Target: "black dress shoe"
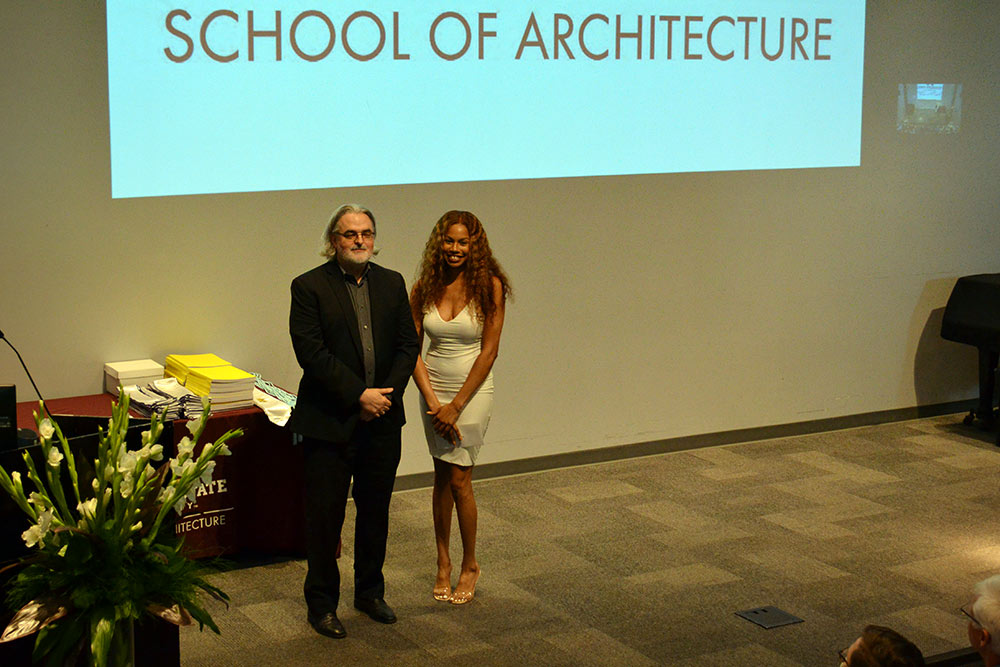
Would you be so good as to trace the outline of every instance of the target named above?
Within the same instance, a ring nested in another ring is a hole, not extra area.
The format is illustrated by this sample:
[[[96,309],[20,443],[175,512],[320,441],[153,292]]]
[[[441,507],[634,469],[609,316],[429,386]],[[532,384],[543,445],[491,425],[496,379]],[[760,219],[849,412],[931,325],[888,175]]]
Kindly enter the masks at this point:
[[[339,639],[345,638],[347,634],[344,627],[337,617],[335,613],[330,612],[317,616],[308,615],[308,620],[317,633],[333,638]]]
[[[354,603],[355,608],[366,614],[374,620],[382,623],[389,624],[395,623],[397,619],[396,615],[382,598],[368,600],[355,598]]]

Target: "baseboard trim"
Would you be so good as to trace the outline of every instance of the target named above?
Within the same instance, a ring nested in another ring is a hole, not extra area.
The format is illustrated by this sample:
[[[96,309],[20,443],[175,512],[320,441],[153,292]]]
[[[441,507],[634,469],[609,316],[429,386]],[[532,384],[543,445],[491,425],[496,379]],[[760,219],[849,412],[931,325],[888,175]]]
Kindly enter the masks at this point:
[[[959,649],[931,656],[925,656],[925,665],[928,667],[966,667],[982,665],[982,659],[978,652],[970,647]]]
[[[929,405],[918,406],[806,421],[701,434],[602,448],[597,448],[529,458],[483,464],[476,467],[475,479],[480,480],[542,471],[715,446],[797,436],[964,412],[973,409],[978,402],[974,399]],[[396,480],[395,491],[401,491],[431,487],[433,479],[432,471],[399,476]]]

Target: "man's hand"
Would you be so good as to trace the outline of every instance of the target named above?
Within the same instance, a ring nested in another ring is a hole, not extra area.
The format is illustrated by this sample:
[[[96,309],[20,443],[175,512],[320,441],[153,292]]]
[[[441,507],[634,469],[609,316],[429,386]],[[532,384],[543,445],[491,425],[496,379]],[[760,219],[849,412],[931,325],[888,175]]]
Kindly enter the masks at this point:
[[[361,409],[361,413],[360,417],[362,421],[371,421],[383,415],[390,409],[392,404],[391,400],[392,388],[367,388],[361,395],[359,400]]]

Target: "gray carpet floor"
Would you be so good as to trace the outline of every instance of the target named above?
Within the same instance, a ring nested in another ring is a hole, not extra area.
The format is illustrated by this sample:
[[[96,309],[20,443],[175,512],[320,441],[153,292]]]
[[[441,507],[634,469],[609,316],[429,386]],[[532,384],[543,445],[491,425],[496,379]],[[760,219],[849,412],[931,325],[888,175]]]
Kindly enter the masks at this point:
[[[339,614],[349,634],[345,640],[329,640],[310,629],[301,592],[305,561],[288,560],[213,575],[213,581],[232,596],[231,608],[210,605],[223,634],[184,627],[180,633],[183,666],[356,664],[417,665],[451,664],[522,665],[836,665],[838,650],[851,644],[866,623],[889,625],[916,642],[927,656],[965,646],[965,623],[957,608],[968,600],[973,583],[1000,570],[1000,532],[998,528],[1000,454],[989,436],[959,426],[960,414],[820,434],[708,448],[475,482],[479,514],[478,554],[483,573],[473,603],[459,607],[432,600],[435,560],[429,488],[396,493],[392,504],[386,598],[400,616],[395,626],[378,625],[352,608],[350,538],[340,565],[346,573]],[[736,616],[734,612],[771,604],[804,620],[768,631]],[[457,523],[453,531],[453,560],[460,561]],[[344,535],[353,535],[352,507]]]

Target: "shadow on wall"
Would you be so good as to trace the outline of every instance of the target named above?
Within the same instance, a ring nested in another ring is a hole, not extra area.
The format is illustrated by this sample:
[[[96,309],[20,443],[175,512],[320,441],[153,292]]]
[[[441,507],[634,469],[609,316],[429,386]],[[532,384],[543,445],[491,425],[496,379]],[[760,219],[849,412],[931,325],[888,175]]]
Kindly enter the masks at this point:
[[[944,310],[943,306],[930,311],[919,337],[914,356],[913,379],[917,405],[921,406],[953,401],[972,399],[978,396],[978,373],[977,350],[972,346],[964,345],[943,339],[940,334]],[[949,281],[953,286],[954,280]]]

